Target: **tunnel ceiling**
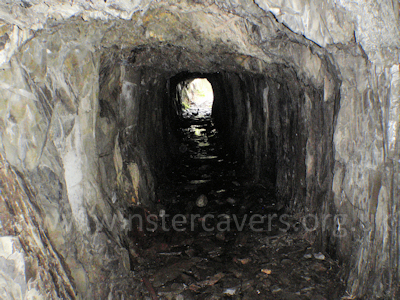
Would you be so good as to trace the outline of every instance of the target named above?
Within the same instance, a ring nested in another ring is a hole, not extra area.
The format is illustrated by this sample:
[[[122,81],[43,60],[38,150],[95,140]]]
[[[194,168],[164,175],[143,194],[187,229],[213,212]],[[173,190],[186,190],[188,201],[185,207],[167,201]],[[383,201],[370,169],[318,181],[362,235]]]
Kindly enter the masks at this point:
[[[73,17],[61,23],[50,19],[45,28],[35,33],[35,39],[25,45],[26,50],[47,42],[49,50],[57,52],[63,44],[84,43],[93,47],[95,51],[106,53],[117,51],[122,60],[135,66],[145,66],[171,72],[189,71],[194,72],[214,72],[226,69],[234,71],[247,70],[253,72],[270,74],[275,77],[276,71],[264,72],[269,64],[281,64],[295,68],[299,76],[311,79],[315,85],[322,86],[327,67],[320,67],[325,64],[327,52],[316,44],[304,37],[295,34],[285,26],[276,22],[272,13],[267,14],[255,5],[249,12],[239,8],[227,12],[214,4],[209,6],[182,4],[183,7],[172,5],[150,8],[143,12],[134,13],[131,20],[112,19],[105,21]],[[53,57],[59,60],[63,57]],[[58,39],[64,42],[59,44]]]
[[[277,186],[296,208],[322,215],[346,215],[346,221],[335,219],[335,229],[345,228],[347,235],[336,239],[323,230],[307,237],[322,251],[331,243],[343,265],[349,295],[396,298],[398,294],[399,260],[398,214],[399,158],[400,72],[399,1],[359,1],[333,0],[317,1],[178,1],[100,0],[11,0],[0,4],[0,181],[1,187],[0,200],[0,256],[8,266],[26,266],[8,269],[4,282],[18,282],[4,287],[15,289],[27,297],[100,299],[121,296],[133,284],[129,267],[132,256],[126,237],[126,210],[134,205],[154,202],[156,175],[154,170],[166,168],[164,163],[178,143],[172,133],[176,128],[176,108],[170,89],[176,79],[189,74],[205,74],[211,80],[217,100],[224,96],[227,101],[216,100],[215,116],[219,116],[220,126],[239,133],[227,139],[239,141],[238,156],[251,157],[248,162],[259,180],[264,175],[259,158],[266,153],[285,166],[277,176]]]

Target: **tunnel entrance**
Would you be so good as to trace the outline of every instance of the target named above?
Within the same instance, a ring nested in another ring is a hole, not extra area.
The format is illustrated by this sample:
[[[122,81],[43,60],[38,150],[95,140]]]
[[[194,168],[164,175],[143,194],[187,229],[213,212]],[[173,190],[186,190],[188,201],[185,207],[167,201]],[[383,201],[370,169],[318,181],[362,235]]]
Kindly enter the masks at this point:
[[[183,117],[187,117],[192,115],[202,117],[210,116],[211,115],[213,100],[214,102],[214,95],[211,83],[205,78],[196,78],[180,82],[177,86],[177,92],[181,101]]]
[[[336,271],[347,284],[348,295],[342,298],[398,298],[399,259],[398,198],[399,77],[398,60],[398,5],[387,1],[378,7],[370,0],[359,4],[346,1],[277,1],[78,1],[62,1],[9,1],[1,6],[0,67],[0,234],[0,298],[125,299],[323,299],[340,298],[341,284]],[[214,100],[210,112],[203,113],[189,98],[183,102],[177,96],[177,86],[189,93],[196,90],[188,87],[197,79],[208,80],[212,86]],[[343,262],[339,268],[334,258]]]
[[[140,299],[152,294],[155,299],[339,299],[344,287],[338,274],[340,269],[335,261],[314,249],[312,243],[303,237],[313,231],[315,224],[308,224],[287,213],[277,197],[274,189],[255,182],[243,169],[223,140],[210,117],[202,118],[192,116],[185,119],[180,130],[180,158],[170,166],[163,181],[157,187],[157,215],[155,219],[144,225],[144,235],[135,234],[131,237],[137,244],[132,246],[137,256],[132,264],[134,273],[141,274],[146,289],[138,289],[136,296]]]
[[[293,91],[288,83],[271,81],[266,85],[266,77],[250,74],[239,74],[220,72],[211,74],[195,74],[181,73],[167,80],[170,91],[167,108],[175,112],[175,158],[157,178],[155,189],[155,210],[132,214],[145,222],[138,222],[130,233],[129,247],[135,254],[131,259],[132,272],[140,275],[146,289],[139,285],[135,292],[139,300],[149,295],[154,299],[229,299],[233,297],[247,299],[320,299],[340,298],[344,288],[339,276],[340,267],[331,257],[316,250],[310,237],[317,231],[316,219],[300,217],[289,210],[296,198],[306,197],[300,181],[305,179],[305,148],[307,129],[301,117],[302,109],[307,106],[304,91],[298,90]],[[196,113],[197,106],[180,109],[185,102],[193,99],[185,94],[195,93],[194,78],[206,78],[213,88],[214,102],[210,113]],[[284,190],[295,194],[286,194],[279,191],[285,183],[276,183],[278,174],[292,184],[292,190],[285,186]],[[279,94],[272,102],[268,97],[269,92]],[[313,99],[320,101],[317,94]]]

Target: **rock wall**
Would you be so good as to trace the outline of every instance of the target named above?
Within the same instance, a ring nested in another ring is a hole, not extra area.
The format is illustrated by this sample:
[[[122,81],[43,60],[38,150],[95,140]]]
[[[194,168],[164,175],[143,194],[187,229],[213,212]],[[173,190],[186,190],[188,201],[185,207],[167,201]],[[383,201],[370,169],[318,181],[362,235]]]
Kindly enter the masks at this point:
[[[292,70],[280,65],[272,72],[268,73],[270,77],[251,74],[236,74],[226,73],[222,74],[212,81],[216,87],[221,86],[222,90],[215,88],[215,99],[213,109],[213,117],[221,133],[233,154],[255,182],[275,188],[278,197],[289,213],[293,213],[299,218],[307,214],[317,215],[319,220],[323,220],[325,215],[337,213],[333,201],[332,186],[334,163],[333,135],[340,99],[339,91],[340,81],[333,72],[326,72],[333,79],[329,87],[315,87],[312,83],[301,81]],[[311,237],[312,242],[317,243],[328,251],[335,252],[335,230],[330,219],[326,228],[318,228],[317,234]],[[330,88],[329,94],[324,90]],[[325,62],[328,69],[329,62]]]
[[[10,244],[16,245],[16,253],[23,253],[25,266],[32,264],[30,274],[18,272],[11,292],[19,295],[42,294],[43,298],[63,297],[93,299],[127,296],[134,280],[129,272],[129,252],[126,247],[124,210],[129,206],[140,202],[151,207],[158,169],[162,169],[173,151],[174,109],[169,101],[170,79],[181,72],[224,73],[215,82],[222,84],[236,112],[247,112],[229,116],[228,122],[239,121],[231,127],[240,132],[240,152],[246,157],[256,154],[250,161],[255,178],[261,178],[274,167],[262,162],[273,156],[271,149],[279,149],[275,154],[278,163],[288,167],[276,170],[277,186],[293,209],[299,208],[321,214],[340,214],[347,217],[334,219],[336,229],[342,235],[332,240],[325,231],[310,237],[324,247],[334,244],[335,252],[343,263],[350,294],[373,299],[379,297],[396,298],[399,269],[398,201],[399,197],[399,117],[400,113],[399,64],[399,7],[397,1],[367,1],[327,0],[317,4],[306,1],[243,1],[191,3],[183,1],[178,3],[143,1],[24,1],[14,0],[0,5],[0,90],[0,114],[2,170],[8,170],[1,184],[2,234],[3,257],[11,253]],[[50,270],[58,270],[51,276],[43,276]],[[19,200],[11,201],[20,188]],[[106,279],[107,288],[100,288]]]
[[[263,82],[261,77],[250,74],[223,73],[217,80],[212,81],[216,91],[213,109],[213,115],[217,128],[234,155],[238,160],[240,165],[246,166],[243,171],[248,172],[255,181],[259,180],[261,175],[262,165],[261,159],[265,156],[266,144],[267,142],[264,130],[267,123],[268,113],[264,114],[263,106],[264,102],[260,98],[260,93],[263,89]]]
[[[121,219],[118,214],[114,224],[115,211],[111,202],[102,191],[100,181],[99,154],[96,142],[99,111],[99,53],[93,50],[93,42],[88,35],[74,36],[77,32],[63,31],[33,39],[24,45],[19,54],[13,57],[8,66],[1,74],[3,85],[9,86],[2,95],[4,108],[2,112],[2,145],[7,161],[18,174],[31,193],[29,197],[40,216],[33,220],[32,228],[43,228],[45,234],[17,235],[22,245],[32,238],[31,250],[26,253],[31,260],[41,262],[40,251],[44,252],[42,256],[46,257],[49,251],[54,251],[53,255],[64,262],[61,267],[53,269],[54,262],[44,267],[53,276],[44,278],[40,276],[41,265],[32,267],[32,280],[43,281],[44,286],[54,284],[55,290],[51,289],[51,295],[46,295],[46,288],[42,286],[43,297],[80,298],[84,295],[90,298],[105,298],[111,291],[111,286],[105,289],[100,287],[102,279],[107,278],[111,282],[129,270],[128,251],[120,245]],[[18,214],[22,220],[29,220],[33,218],[23,210]],[[64,273],[65,281],[71,284],[65,293],[65,282],[60,282],[58,278]],[[20,222],[16,221],[14,226],[18,227]],[[76,42],[84,36],[83,41]]]
[[[399,109],[398,86],[399,66],[373,66],[359,47],[352,49],[351,60],[349,53],[336,54],[343,81],[341,88],[341,104],[334,138],[335,150],[335,175],[332,188],[336,207],[338,211],[346,215],[346,219],[339,222],[338,227],[343,229],[343,236],[338,244],[341,257],[349,257],[348,253],[352,253],[350,260],[343,263],[351,266],[349,285],[353,293],[366,292],[379,297],[395,297],[395,283],[398,277],[398,236],[396,232],[399,220],[398,208],[399,190],[398,163],[398,141]]]

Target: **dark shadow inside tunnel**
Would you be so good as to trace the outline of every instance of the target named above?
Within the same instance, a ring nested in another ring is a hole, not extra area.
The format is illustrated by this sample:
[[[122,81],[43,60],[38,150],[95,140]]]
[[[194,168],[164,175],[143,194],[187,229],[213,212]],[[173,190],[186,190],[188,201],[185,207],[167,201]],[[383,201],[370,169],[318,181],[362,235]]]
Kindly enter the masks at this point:
[[[125,220],[136,222],[136,215],[142,222],[131,224],[126,247],[151,260],[151,251],[158,251],[162,257],[175,254],[164,253],[164,245],[171,245],[179,259],[190,259],[196,256],[206,255],[211,262],[218,261],[231,263],[234,258],[229,248],[242,243],[235,240],[246,234],[258,240],[248,246],[259,245],[262,236],[278,236],[283,228],[288,235],[299,229],[298,215],[305,214],[319,215],[331,209],[332,202],[330,189],[333,167],[333,133],[339,96],[338,84],[329,98],[324,93],[324,88],[298,75],[292,68],[281,65],[273,65],[263,73],[228,69],[201,71],[174,70],[140,65],[140,55],[151,58],[168,56],[150,48],[136,51],[134,65],[125,67],[123,83],[111,91],[101,92],[100,114],[106,128],[114,130],[113,140],[107,141],[98,133],[99,144],[112,149],[100,153],[114,153],[112,157],[105,155],[101,158],[107,169],[116,169],[117,199],[126,199],[122,209]],[[196,79],[205,79],[212,85],[213,99],[211,112],[202,114],[196,109],[189,113],[184,108],[183,91]],[[326,234],[323,230],[332,229],[334,225],[324,228],[316,228],[307,234],[314,245],[324,247],[331,256],[335,257],[335,242],[331,232]],[[101,76],[100,87],[109,88],[114,81],[112,72],[120,72],[104,62],[108,71]],[[216,253],[204,255],[204,248],[212,238]],[[106,95],[120,92],[118,101],[107,103]],[[104,172],[102,176],[106,188],[110,176]],[[251,218],[260,222],[252,231]],[[133,255],[131,266],[138,265]],[[223,225],[232,226],[224,231]],[[204,70],[200,64],[197,70]]]
[[[183,145],[181,131],[190,125],[205,121],[198,118],[184,118],[182,107],[182,87],[197,78],[208,80],[212,87],[214,98],[211,115],[205,115],[218,133],[218,143],[235,163],[236,172],[245,177],[248,182],[260,185],[274,191],[278,202],[292,212],[308,210],[318,212],[331,195],[329,184],[332,180],[333,160],[333,148],[332,143],[338,95],[338,90],[334,99],[325,99],[322,88],[303,83],[292,69],[281,66],[277,66],[273,77],[255,73],[222,71],[211,73],[189,72],[181,72],[168,78],[151,70],[142,69],[130,81],[142,83],[137,85],[127,83],[121,87],[127,98],[119,117],[121,126],[126,128],[119,133],[119,140],[125,165],[135,162],[141,175],[138,185],[137,197],[146,199],[142,202],[147,206],[152,207],[159,197],[154,194],[157,187],[166,177],[172,166],[181,160],[182,152],[187,146]],[[133,107],[130,103],[132,97],[136,97],[138,103]],[[134,119],[135,125],[122,124]]]
[[[180,73],[166,80],[169,93],[161,104],[165,112],[171,112],[162,119],[171,123],[168,148],[170,157],[163,170],[156,170],[155,198],[152,219],[139,223],[130,234],[136,251],[151,259],[155,254],[166,264],[175,263],[155,274],[152,284],[157,288],[173,280],[175,285],[191,283],[196,277],[190,270],[175,279],[176,265],[187,264],[193,269],[204,267],[212,273],[219,271],[228,273],[238,265],[247,265],[252,259],[262,261],[266,265],[277,258],[262,258],[259,250],[251,258],[246,255],[254,249],[270,248],[269,240],[276,239],[288,240],[283,251],[276,249],[277,257],[283,253],[285,263],[292,260],[298,263],[310,256],[310,243],[301,237],[307,233],[318,234],[315,223],[302,222],[292,210],[299,208],[305,210],[309,208],[317,211],[319,207],[307,207],[307,197],[323,197],[327,190],[314,176],[328,180],[332,166],[330,161],[334,114],[329,116],[321,114],[323,105],[330,107],[331,103],[324,103],[321,92],[313,87],[302,85],[290,71],[282,78],[269,78],[260,74],[224,72],[214,73]],[[211,113],[199,113],[198,108],[189,111],[182,108],[185,96],[183,92],[197,78],[207,79],[212,86],[214,98]],[[245,268],[242,275],[249,280],[254,275]],[[327,246],[329,255],[334,258],[334,248],[331,244]],[[336,280],[336,270],[325,277]],[[138,213],[133,214],[144,220],[146,212]],[[317,253],[310,257],[326,258],[323,254]],[[199,256],[204,258],[203,265],[198,263]],[[302,284],[294,281],[291,288]],[[263,272],[269,272],[268,266]],[[317,265],[324,271],[324,266]],[[283,265],[282,274],[286,272]]]
[[[267,94],[265,94],[266,84],[266,79],[263,75],[222,72],[207,74],[182,72],[170,79],[171,101],[176,108],[182,105],[182,88],[188,83],[192,82],[194,78],[203,78],[208,80],[212,86],[214,97],[211,116],[203,113],[203,117],[210,117],[215,128],[218,132],[218,141],[236,165],[236,172],[247,178],[250,182],[266,186],[271,190],[275,188],[277,175],[276,138],[272,129],[269,125],[270,120]],[[184,118],[181,110],[176,109],[180,121],[176,126],[184,127],[191,123],[199,122],[198,111],[194,110]]]
[[[59,1],[14,5],[12,0],[0,8],[5,14],[0,37],[1,68],[0,135],[0,257],[7,270],[0,273],[0,295],[6,291],[21,299],[43,294],[45,298],[83,299],[321,299],[397,297],[399,272],[398,195],[399,79],[396,39],[398,5],[368,5],[354,5],[348,1],[329,1],[320,7],[311,1],[275,1],[194,1],[108,1],[79,1],[66,6]],[[347,284],[348,297],[340,294],[341,284]]]
[[[325,210],[331,196],[329,183],[332,179],[333,165],[333,153],[332,138],[339,95],[337,90],[335,97],[327,101],[322,90],[310,84],[304,84],[290,68],[278,67],[274,78],[260,74],[228,72],[224,71],[213,73],[180,73],[169,79],[171,103],[181,104],[179,84],[183,82],[189,82],[195,78],[205,78],[211,83],[214,95],[211,118],[183,118],[180,110],[176,110],[180,121],[176,123],[179,132],[187,132],[179,137],[180,141],[176,151],[179,162],[185,164],[183,157],[190,148],[184,138],[194,144],[200,152],[213,158],[217,161],[223,159],[227,169],[217,176],[225,176],[224,180],[242,187],[251,187],[256,192],[259,202],[267,208],[263,213],[283,209],[288,212],[303,211],[317,214]],[[227,190],[224,186],[219,189],[216,185],[208,190],[200,188],[208,181],[218,182],[215,177],[208,178],[207,171],[192,177],[180,169],[184,178],[189,177],[187,189],[193,194],[191,200],[193,204],[197,198],[204,194],[209,200],[215,198],[214,193],[219,190]],[[249,202],[249,197],[243,194],[233,195],[242,188],[235,187],[230,195],[224,198],[241,198],[244,203]],[[333,255],[335,251],[334,241],[329,238],[318,242],[328,247]],[[196,168],[200,169],[208,167],[200,164],[191,167],[192,160],[186,163],[190,169]],[[199,192],[195,186],[189,185],[194,182],[199,185]],[[198,145],[208,145],[202,148]],[[319,235],[318,229],[314,234]],[[264,209],[259,207],[259,212]]]
[[[113,140],[105,140],[100,133],[97,135],[101,153],[110,153],[110,147],[119,147],[122,161],[116,175],[118,197],[132,200],[127,201],[128,205],[142,205],[151,211],[161,202],[173,206],[175,200],[167,196],[165,186],[174,176],[172,172],[181,173],[182,178],[192,176],[173,169],[179,164],[184,166],[184,156],[190,154],[192,144],[199,151],[211,153],[199,153],[196,159],[197,167],[188,164],[190,169],[208,168],[199,164],[200,158],[214,160],[223,159],[229,173],[242,177],[241,181],[231,177],[229,183],[236,182],[243,186],[250,186],[264,189],[265,197],[274,201],[276,207],[281,207],[290,212],[304,212],[318,214],[333,209],[331,188],[333,169],[333,135],[339,96],[339,83],[334,80],[329,97],[324,90],[324,86],[316,86],[312,81],[299,76],[293,68],[278,64],[269,66],[265,73],[223,69],[206,72],[186,71],[166,70],[164,65],[159,69],[152,65],[148,66],[142,63],[154,58],[177,57],[162,51],[176,51],[167,47],[161,51],[152,48],[142,48],[134,53],[135,59],[124,71],[124,79],[120,87],[116,86],[114,90],[102,92],[99,95],[111,95],[121,93],[119,100],[107,103],[106,97],[100,99],[100,113],[108,128],[113,130]],[[182,87],[196,79],[206,79],[211,84],[214,98],[211,114],[204,118],[184,118],[182,107]],[[203,184],[190,184],[191,180],[215,182],[215,177],[200,178],[211,174],[202,173],[186,179],[188,193],[198,188],[202,191],[190,196],[193,203],[203,194],[211,200],[214,196],[209,194],[225,189],[216,187],[207,191],[202,189]],[[113,73],[120,72],[112,63],[111,58],[104,58],[103,65],[107,73],[101,74],[100,87],[109,87],[108,80],[115,83]],[[103,174],[106,193],[113,194],[108,175]],[[115,166],[115,155],[102,158],[105,165]],[[318,241],[323,244],[334,242],[325,238]],[[323,236],[322,232],[312,232],[316,236]],[[196,157],[194,152],[187,159]],[[197,70],[202,70],[203,66],[199,65]],[[219,58],[223,61],[229,58]]]

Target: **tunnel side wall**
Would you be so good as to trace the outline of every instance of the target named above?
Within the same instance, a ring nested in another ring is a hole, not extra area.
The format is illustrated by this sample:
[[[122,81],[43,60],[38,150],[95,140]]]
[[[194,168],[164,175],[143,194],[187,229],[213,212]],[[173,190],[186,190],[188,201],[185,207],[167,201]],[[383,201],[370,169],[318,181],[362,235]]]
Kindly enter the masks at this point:
[[[213,110],[213,119],[228,147],[244,167],[244,171],[249,173],[254,181],[275,189],[278,199],[287,209],[287,213],[295,213],[298,219],[310,213],[310,220],[318,223],[311,226],[308,233],[310,241],[317,243],[324,248],[334,248],[332,236],[336,228],[332,226],[332,220],[327,221],[323,228],[319,224],[325,214],[334,214],[333,195],[331,191],[334,164],[333,135],[335,123],[335,114],[339,99],[339,84],[336,85],[336,92],[332,92],[331,98],[324,101],[324,88],[316,88],[310,83],[304,84],[292,70],[281,66],[276,69],[275,79],[257,75],[225,73],[213,80],[215,95]]]
[[[341,103],[334,135],[335,159],[334,178],[332,188],[335,206],[344,217],[335,222],[341,233],[338,243],[338,253],[342,260],[344,266],[350,270],[348,286],[351,294],[362,295],[369,300],[377,297],[398,298],[400,290],[397,286],[399,265],[399,237],[398,233],[399,217],[398,205],[399,193],[399,123],[398,117],[400,112],[399,99],[399,66],[373,66],[360,47],[356,46],[345,52],[335,51],[336,61],[343,80],[340,90]]]
[[[2,151],[5,165],[1,171],[8,170],[2,180],[2,224],[9,224],[1,228],[3,250],[11,243],[24,264],[30,268],[29,274],[18,274],[31,282],[28,288],[22,284],[23,293],[43,293],[43,298],[74,297],[74,293],[79,293],[90,299],[107,297],[114,285],[112,296],[126,291],[133,281],[127,277],[128,251],[120,245],[119,236],[108,229],[92,235],[100,220],[113,220],[113,198],[104,197],[99,185],[100,175],[95,133],[98,115],[101,111],[99,88],[100,55],[97,51],[101,42],[106,46],[121,45],[128,48],[149,42],[155,44],[167,41],[187,50],[200,48],[211,55],[201,61],[210,64],[199,71],[209,72],[209,65],[221,67],[212,59],[227,51],[215,54],[213,48],[217,43],[234,52],[259,57],[262,61],[284,63],[293,67],[299,77],[309,78],[319,89],[324,89],[324,101],[330,98],[332,81],[320,67],[318,55],[326,53],[335,67],[334,71],[342,81],[340,87],[340,102],[333,140],[335,164],[332,187],[333,201],[324,203],[322,207],[334,205],[334,210],[348,219],[335,221],[335,227],[344,233],[335,243],[347,277],[349,294],[372,299],[379,297],[398,299],[399,257],[399,125],[400,105],[398,5],[391,1],[357,3],[348,1],[314,3],[307,1],[282,1],[273,5],[271,1],[225,2],[207,7],[213,13],[207,13],[204,6],[192,11],[183,5],[165,18],[157,18],[157,10],[139,26],[134,12],[143,9],[140,15],[146,14],[149,4],[145,1],[114,9],[111,2],[91,4],[84,0],[75,0],[67,12],[63,3],[55,1],[46,6],[40,3],[27,7],[11,2],[0,7],[5,19],[1,39],[1,115],[0,119]],[[266,76],[270,71],[249,65],[247,60],[239,57],[238,64]],[[191,54],[187,68],[198,65],[198,56]],[[117,68],[110,72],[120,79]],[[50,274],[50,269],[57,270],[50,277],[39,274]],[[122,19],[104,22],[111,16]],[[39,216],[30,215],[29,211],[39,212]],[[118,145],[111,138],[108,145]],[[82,17],[67,18],[80,13]],[[110,172],[113,181],[117,173]],[[115,224],[124,222],[118,217]],[[105,281],[109,284],[107,288],[102,288]],[[158,11],[169,10],[168,5]],[[181,53],[174,53],[173,57],[178,58]]]
[[[3,83],[14,88],[3,94],[6,109],[2,124],[13,128],[2,132],[2,149],[6,157],[4,164],[17,175],[10,177],[10,190],[21,181],[26,188],[26,194],[22,193],[13,205],[27,205],[33,211],[37,210],[40,215],[35,217],[25,211],[17,210],[24,219],[34,221],[39,231],[28,231],[18,240],[4,240],[4,243],[25,244],[34,252],[27,261],[37,262],[44,257],[54,263],[59,265],[59,269],[50,271],[47,266],[32,266],[31,281],[37,284],[37,289],[28,290],[24,287],[23,294],[46,290],[44,284],[50,284],[55,295],[66,298],[83,296],[87,299],[106,299],[109,295],[120,298],[121,286],[125,286],[123,293],[128,293],[133,280],[127,275],[130,271],[130,251],[134,251],[130,228],[130,207],[140,204],[150,210],[155,202],[155,187],[157,175],[162,176],[164,169],[176,154],[175,118],[179,117],[170,102],[168,78],[145,68],[133,69],[124,65],[118,55],[108,51],[104,55],[87,46],[93,40],[79,44],[57,33],[30,42],[18,57],[12,59],[8,68],[2,71],[0,75]],[[14,235],[12,229],[16,222],[1,232],[4,236]],[[45,279],[47,283],[40,281],[41,271],[54,275]],[[43,55],[48,46],[52,53]],[[104,279],[107,278],[107,287],[102,287]],[[28,221],[24,226],[34,226]]]
[[[265,172],[265,160],[266,142],[268,127],[268,103],[263,101],[262,96],[263,90],[267,87],[261,75],[252,76],[251,74],[239,74],[226,72],[218,75],[214,75],[210,80],[213,86],[214,94],[214,102],[212,112],[213,119],[219,131],[222,138],[227,145],[233,157],[239,161],[239,165],[244,165],[243,172],[247,172],[255,181],[259,181],[262,172]]]
[[[1,81],[9,87],[2,95],[1,103],[5,105],[2,117],[2,126],[11,125],[13,129],[2,131],[2,150],[5,154],[4,169],[8,169],[9,193],[4,193],[2,200],[12,205],[7,207],[7,211],[16,214],[8,228],[2,227],[1,234],[5,236],[15,236],[19,238],[10,241],[16,249],[23,248],[26,280],[29,284],[22,287],[21,296],[42,295],[43,299],[76,299],[105,299],[110,295],[118,297],[121,286],[129,287],[133,280],[127,276],[130,270],[128,250],[124,246],[125,218],[118,210],[118,202],[113,194],[113,182],[117,176],[114,166],[113,156],[118,123],[112,112],[112,99],[120,97],[121,69],[113,59],[105,63],[108,74],[102,74],[102,84],[107,85],[108,92],[99,88],[100,54],[90,47],[91,40],[78,44],[69,36],[56,33],[45,38],[32,40],[20,54],[12,59],[8,67],[0,72]],[[105,168],[112,160],[113,168]],[[104,100],[111,103],[107,110]],[[104,287],[104,279],[111,284]],[[13,194],[12,190],[19,190],[18,194]],[[15,285],[7,287],[13,289]]]
[[[133,189],[133,205],[141,204],[150,209],[156,201],[155,187],[158,177],[163,176],[165,169],[178,153],[177,148],[176,120],[179,116],[173,105],[173,99],[169,95],[168,79],[158,72],[144,68],[136,69],[124,67],[125,72],[122,82],[122,90],[119,100],[119,134],[118,141],[124,166],[120,169],[121,176],[125,173],[133,185],[129,188],[124,182],[120,187],[120,193],[124,194],[124,190]]]

